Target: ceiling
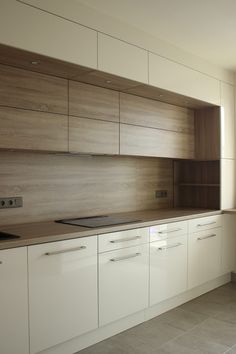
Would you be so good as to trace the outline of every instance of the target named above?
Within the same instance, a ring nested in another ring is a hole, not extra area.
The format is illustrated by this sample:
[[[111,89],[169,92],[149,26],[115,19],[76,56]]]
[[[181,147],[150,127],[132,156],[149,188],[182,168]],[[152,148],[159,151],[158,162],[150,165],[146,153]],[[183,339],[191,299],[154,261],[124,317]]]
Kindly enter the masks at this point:
[[[152,35],[170,43],[207,60],[224,68],[236,71],[236,0],[76,0],[79,2],[111,17],[118,19]]]

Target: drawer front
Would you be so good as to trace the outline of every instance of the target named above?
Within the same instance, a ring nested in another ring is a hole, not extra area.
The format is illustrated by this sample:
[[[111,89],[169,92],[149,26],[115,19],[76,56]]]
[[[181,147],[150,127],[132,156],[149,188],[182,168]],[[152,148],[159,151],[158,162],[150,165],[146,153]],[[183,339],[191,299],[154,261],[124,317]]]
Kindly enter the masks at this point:
[[[126,248],[104,253],[99,255],[99,325],[102,326],[142,310],[148,306],[148,295],[149,273],[149,244],[142,245]]]
[[[187,234],[188,230],[188,226],[187,221],[179,221],[181,222],[176,222],[172,223],[164,224],[159,225],[150,227],[150,242],[161,240],[178,236],[182,235]]]
[[[206,217],[193,219],[189,221],[189,233],[193,233],[214,228],[220,227],[222,224],[222,216],[220,215],[216,215],[214,216]]]
[[[124,248],[141,244],[148,243],[149,241],[149,228],[138,228],[140,229],[135,229],[105,234],[103,234],[99,235],[98,241],[99,245],[99,253],[104,252],[112,250]]]

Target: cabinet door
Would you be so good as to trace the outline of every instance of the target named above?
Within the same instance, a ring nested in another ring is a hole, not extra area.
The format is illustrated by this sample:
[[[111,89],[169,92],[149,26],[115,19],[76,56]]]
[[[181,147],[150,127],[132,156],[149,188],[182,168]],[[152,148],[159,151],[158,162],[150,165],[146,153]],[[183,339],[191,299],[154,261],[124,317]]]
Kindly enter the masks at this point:
[[[29,344],[28,331],[28,306],[27,283],[27,248],[17,248],[19,249],[4,250],[0,252],[0,281],[1,285],[0,296],[0,314],[1,312],[0,321],[0,353],[5,354],[17,354],[22,353],[26,354],[29,353],[28,342]]]
[[[91,68],[97,68],[97,32],[91,29],[82,26],[77,23],[66,20],[60,17],[34,7],[15,1],[1,0],[0,25],[0,43],[50,57],[66,61],[67,62],[82,65]],[[14,35],[11,34],[14,27]]]
[[[182,292],[186,291],[187,287],[187,235],[150,243],[150,304],[151,306],[157,303],[174,296]]]
[[[145,83],[148,83],[148,52],[145,50],[103,34],[98,33],[98,69],[102,71],[120,76],[126,78]]]
[[[222,122],[221,130],[222,134],[221,139],[221,158],[235,158],[235,129],[234,106],[234,88],[233,86],[223,82],[221,82],[221,124]]]
[[[192,69],[185,66],[164,58],[150,52],[149,57],[149,84],[158,87],[187,96],[201,100],[211,103],[219,105],[220,103],[220,84],[218,80],[211,77],[198,71]]]
[[[217,228],[195,233],[189,234],[188,243],[188,288],[192,288],[207,282],[213,279],[218,277],[220,275],[221,261],[221,228]]]
[[[236,264],[236,220],[235,215],[224,214],[222,217],[223,218],[222,239],[222,274],[224,274],[235,270]]]
[[[97,239],[95,236],[86,238],[64,241],[50,243],[29,247],[29,294],[30,316],[30,333],[31,353],[36,353],[89,331],[97,328],[98,323],[97,300]]]
[[[101,326],[117,320],[144,309],[148,306],[148,290],[149,246],[148,244],[104,253],[99,255],[99,321]]]
[[[235,208],[236,204],[236,199],[235,195],[236,190],[235,181],[235,160],[231,159],[221,159],[220,163],[221,173],[221,199],[220,197],[221,203],[221,209],[226,209]]]

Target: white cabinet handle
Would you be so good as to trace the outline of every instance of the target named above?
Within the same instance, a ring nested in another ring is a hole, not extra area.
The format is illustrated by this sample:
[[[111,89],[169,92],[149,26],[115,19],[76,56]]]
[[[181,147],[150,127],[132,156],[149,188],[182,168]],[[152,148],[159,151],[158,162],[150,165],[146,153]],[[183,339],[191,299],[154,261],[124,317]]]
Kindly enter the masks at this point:
[[[43,255],[50,256],[60,254],[70,252],[79,251],[77,250],[82,250],[86,249],[86,246],[78,246],[80,247],[71,248],[63,250],[54,251],[50,252],[47,252]]]
[[[133,254],[126,256],[119,257],[110,259],[111,262],[116,262],[126,260],[131,258],[135,258],[136,257],[141,256],[141,253],[136,253],[134,254]]]
[[[180,228],[177,229],[168,230],[164,231],[160,231],[157,233],[162,234],[163,234],[175,232],[183,230]]]
[[[198,224],[197,227],[201,227],[210,225],[215,224],[217,223],[214,221],[212,222],[210,222],[202,224]]]
[[[180,243],[177,243],[177,244],[170,245],[168,246],[160,247],[157,249],[158,251],[167,250],[173,248],[178,247],[184,244]]]
[[[139,239],[141,239],[141,236],[134,236],[136,237],[129,238],[125,238],[121,239],[111,240],[110,243],[118,243],[122,242],[131,241]]]
[[[214,237],[216,237],[216,234],[213,234],[209,235],[202,237],[197,238],[198,241],[199,239],[199,241]]]

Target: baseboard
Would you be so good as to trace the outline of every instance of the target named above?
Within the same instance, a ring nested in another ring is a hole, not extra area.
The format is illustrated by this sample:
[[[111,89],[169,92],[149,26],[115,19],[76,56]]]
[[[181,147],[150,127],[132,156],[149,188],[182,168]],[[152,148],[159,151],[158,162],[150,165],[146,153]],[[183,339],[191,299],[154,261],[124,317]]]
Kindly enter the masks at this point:
[[[213,280],[196,288],[187,291],[179,295],[132,315],[110,324],[102,327],[66,342],[43,351],[37,354],[73,354],[83,349],[128,329],[146,321],[174,308],[199,296],[218,287],[231,281],[231,274],[229,273]],[[235,275],[235,282],[236,280],[236,272]]]

